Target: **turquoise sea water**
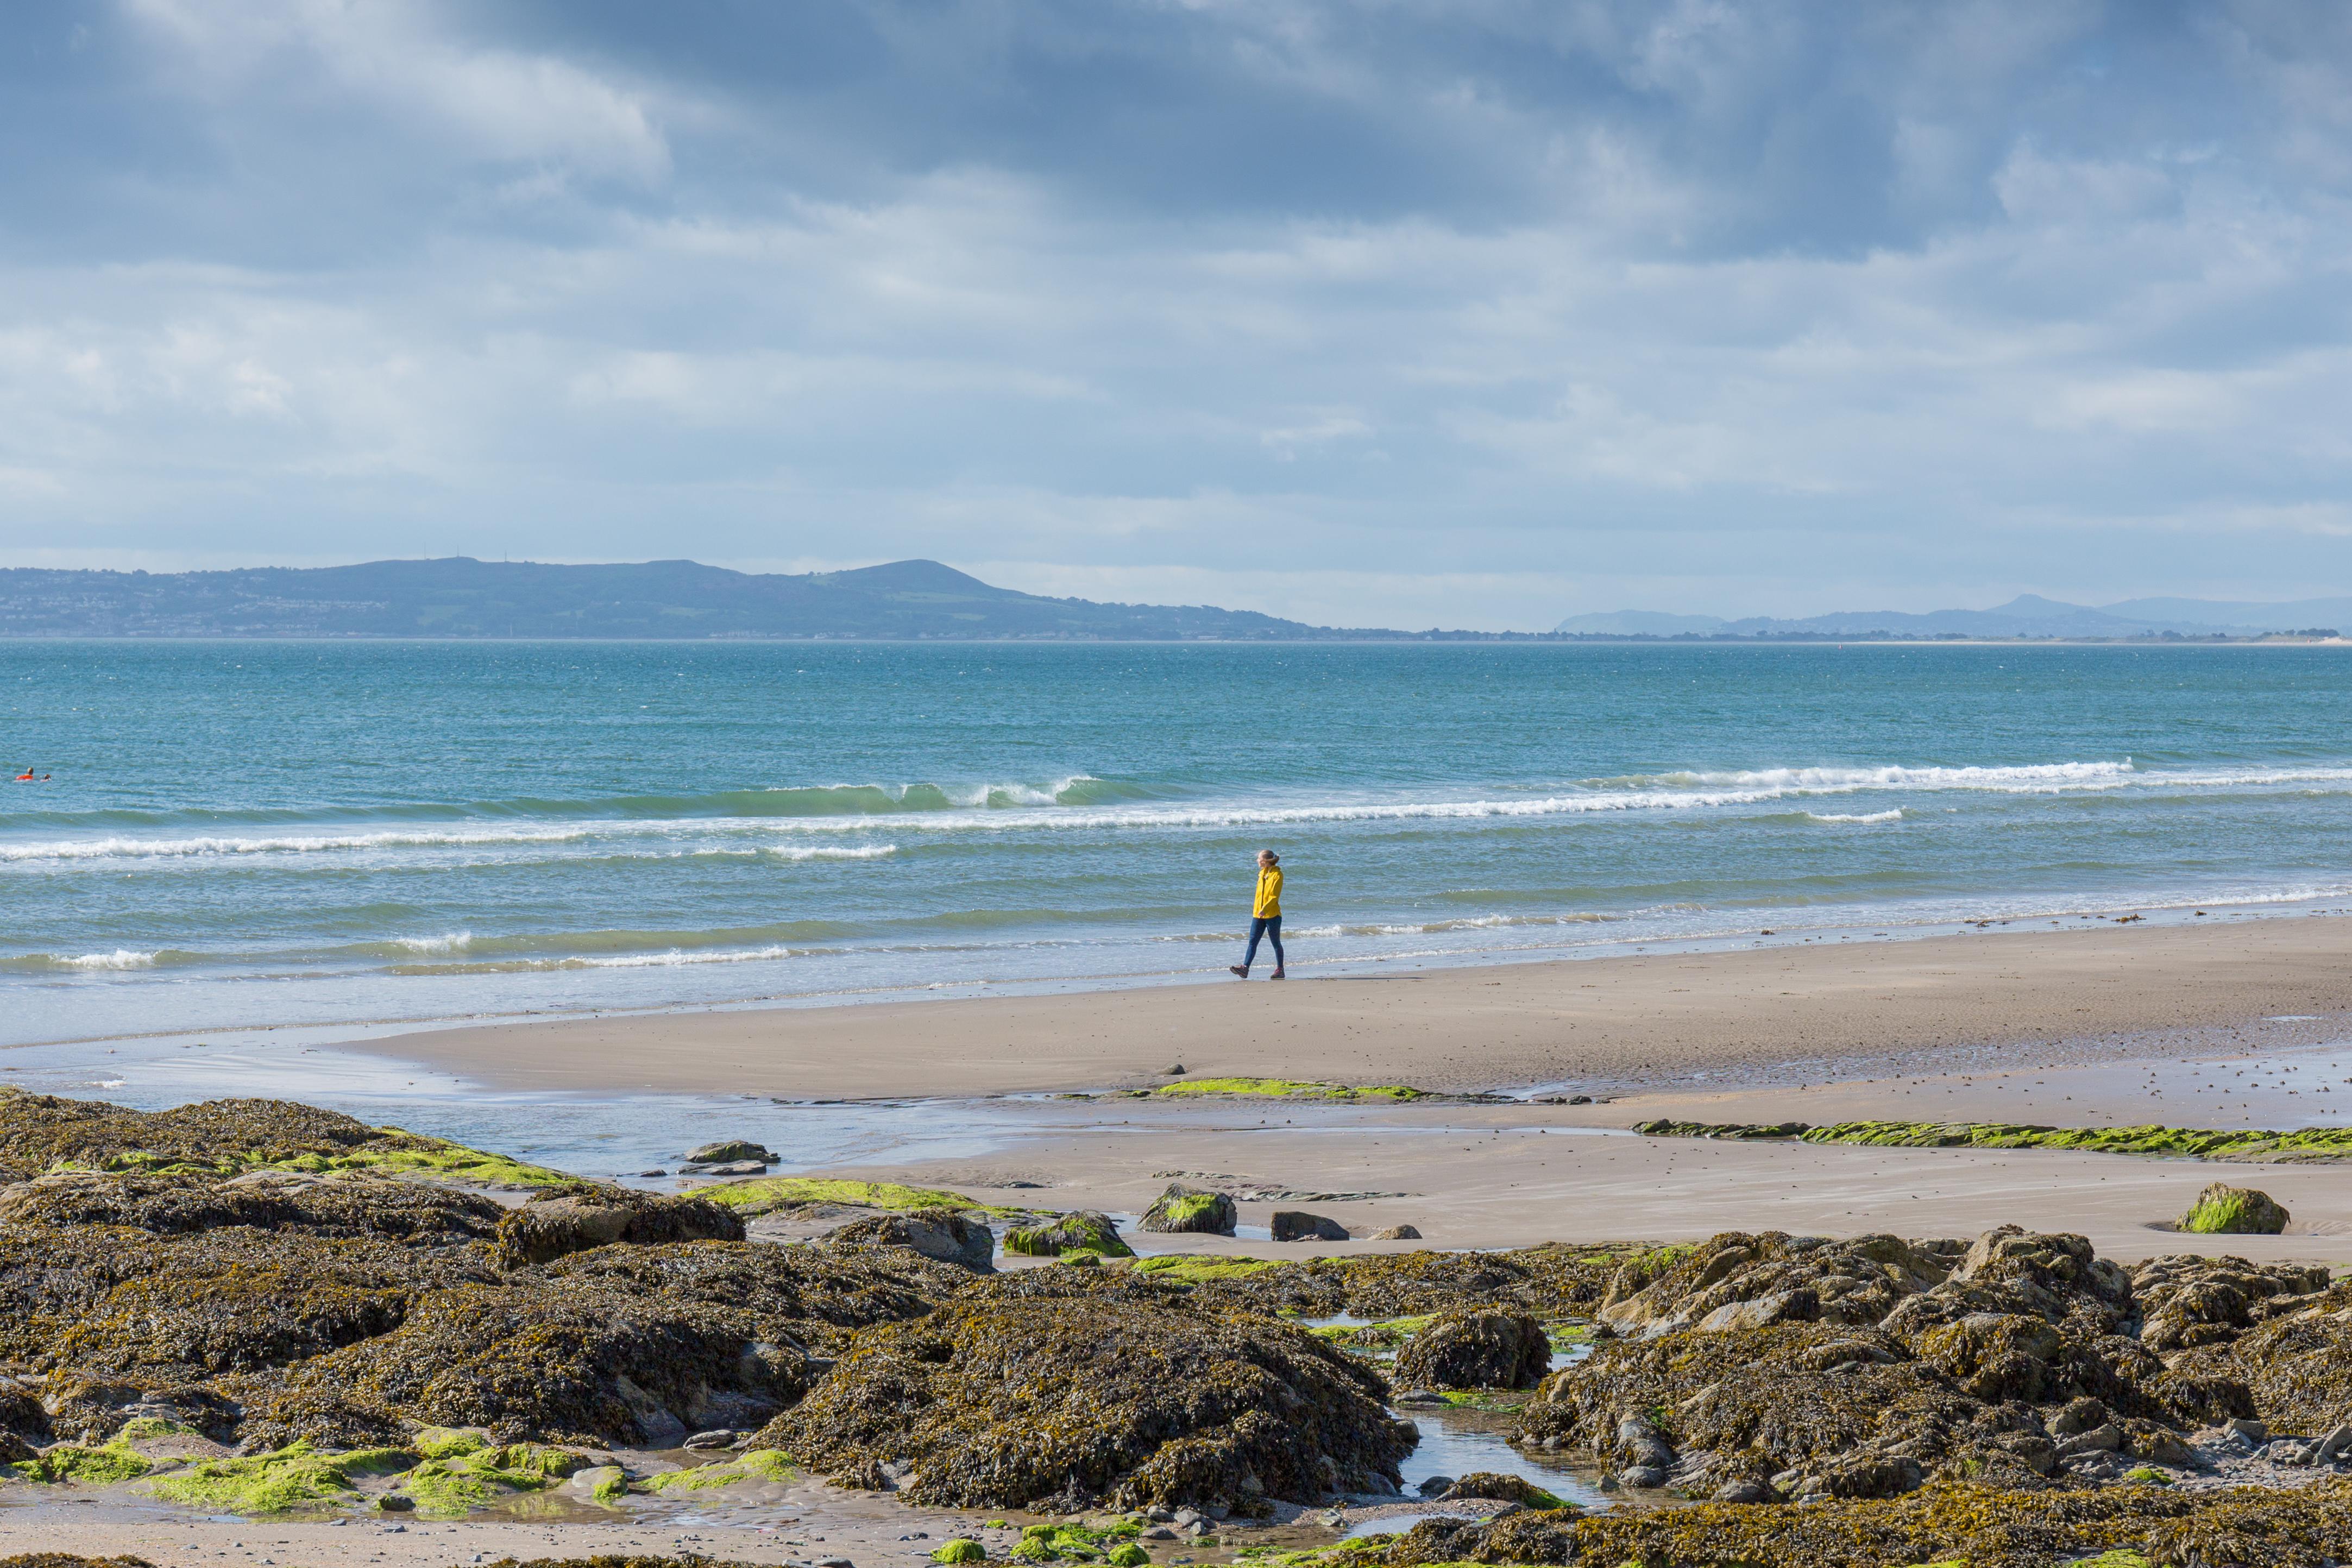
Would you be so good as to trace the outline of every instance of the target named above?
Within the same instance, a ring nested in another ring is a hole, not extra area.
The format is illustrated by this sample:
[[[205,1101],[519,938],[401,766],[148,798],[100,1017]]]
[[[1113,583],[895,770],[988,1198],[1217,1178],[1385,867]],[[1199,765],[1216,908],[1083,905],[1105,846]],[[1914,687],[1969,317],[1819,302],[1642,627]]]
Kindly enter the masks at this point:
[[[0,786],[0,1040],[559,1009],[888,995],[925,987],[1151,981],[1218,975],[1236,956],[1258,847],[1284,853],[1291,961],[1311,974],[1345,965],[1574,955],[1633,943],[1946,927],[1961,919],[2324,904],[2352,888],[2352,658],[2327,648],[1021,645],[0,643],[0,762],[52,772],[49,784]]]

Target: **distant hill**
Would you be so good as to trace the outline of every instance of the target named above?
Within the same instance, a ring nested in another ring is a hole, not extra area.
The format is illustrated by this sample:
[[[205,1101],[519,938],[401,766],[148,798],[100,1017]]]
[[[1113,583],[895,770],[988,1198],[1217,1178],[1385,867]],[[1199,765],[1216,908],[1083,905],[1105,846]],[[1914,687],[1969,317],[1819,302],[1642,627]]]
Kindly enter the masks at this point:
[[[2335,598],[2278,603],[2161,599],[2136,600],[2094,608],[2024,594],[2005,604],[1983,611],[1950,610],[1921,613],[1886,611],[1840,612],[1800,619],[1755,617],[1739,620],[1632,611],[1572,616],[1558,624],[1560,633],[1590,635],[1805,636],[2118,638],[2165,634],[2246,636],[2352,627],[2352,599]]]
[[[682,560],[607,565],[555,565],[452,558],[311,569],[271,568],[167,574],[23,569],[0,570],[0,636],[581,638],[764,638],[1190,640],[1286,640],[1399,634],[1339,632],[1251,612],[1212,608],[1112,604],[1036,596],[992,586],[935,561],[916,559],[829,574],[748,574]]]

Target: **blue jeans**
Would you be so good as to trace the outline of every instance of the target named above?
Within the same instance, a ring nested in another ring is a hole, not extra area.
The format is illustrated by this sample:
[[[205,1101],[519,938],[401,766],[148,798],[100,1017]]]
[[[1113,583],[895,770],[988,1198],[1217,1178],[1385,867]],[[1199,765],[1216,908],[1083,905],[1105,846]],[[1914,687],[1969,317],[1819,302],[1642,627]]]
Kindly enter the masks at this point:
[[[1281,915],[1253,918],[1243,967],[1247,968],[1253,964],[1262,937],[1270,940],[1275,962],[1277,970],[1286,967],[1281,935]]]

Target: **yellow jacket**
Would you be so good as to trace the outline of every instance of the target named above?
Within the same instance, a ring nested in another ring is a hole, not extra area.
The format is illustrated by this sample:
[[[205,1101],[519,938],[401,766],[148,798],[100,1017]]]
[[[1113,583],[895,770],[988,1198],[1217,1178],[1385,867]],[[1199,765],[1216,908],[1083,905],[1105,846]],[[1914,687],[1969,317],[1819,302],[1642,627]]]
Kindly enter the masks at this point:
[[[1258,874],[1253,915],[1255,918],[1279,917],[1281,912],[1279,900],[1284,880],[1283,873],[1278,866],[1262,868]]]

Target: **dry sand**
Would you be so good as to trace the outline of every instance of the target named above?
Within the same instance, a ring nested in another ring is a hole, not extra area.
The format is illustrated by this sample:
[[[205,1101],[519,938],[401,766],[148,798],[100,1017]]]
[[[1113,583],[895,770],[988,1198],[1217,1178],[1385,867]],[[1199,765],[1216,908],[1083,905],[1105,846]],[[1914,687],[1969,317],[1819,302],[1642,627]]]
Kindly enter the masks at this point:
[[[356,1046],[509,1088],[735,1092],[807,1098],[955,1096],[1139,1085],[1176,1061],[1196,1074],[1273,1076],[1465,1091],[1542,1083],[1659,1084],[1704,1070],[1772,1082],[1879,1076],[1963,1051],[2034,1046],[2053,1061],[2080,1058],[2084,1042],[2125,1035],[2214,1033],[2274,1015],[2352,1012],[2352,920],[2305,917],[2189,925],[2013,928],[1889,942],[1834,942],[1245,984],[1236,982],[1075,994],[578,1019],[407,1033]]]

